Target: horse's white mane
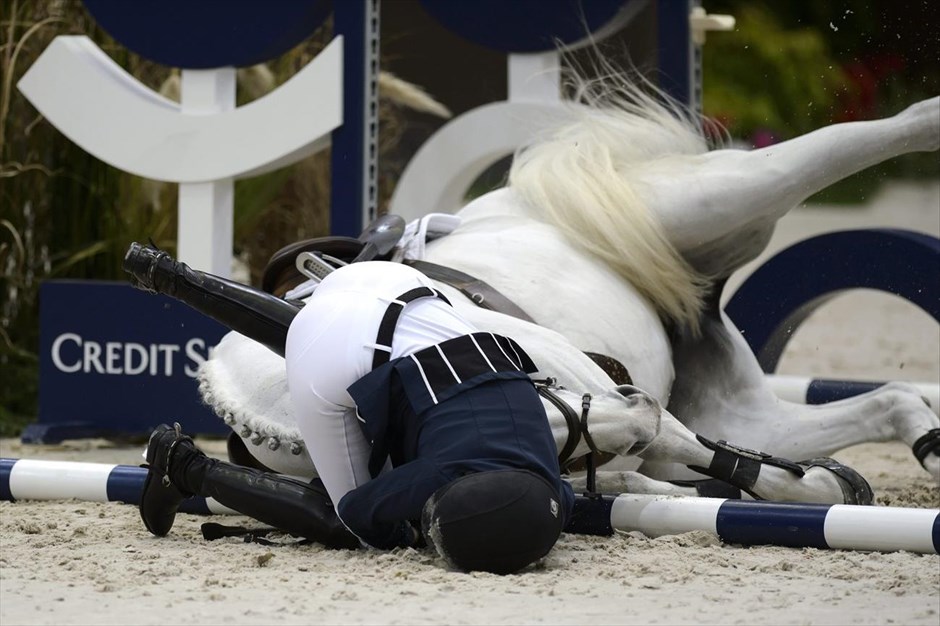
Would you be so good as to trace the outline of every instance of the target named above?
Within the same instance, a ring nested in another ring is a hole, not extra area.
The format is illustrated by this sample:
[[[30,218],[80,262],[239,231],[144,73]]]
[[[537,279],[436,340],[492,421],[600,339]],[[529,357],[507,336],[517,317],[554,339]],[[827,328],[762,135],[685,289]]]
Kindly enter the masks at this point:
[[[568,76],[574,120],[552,130],[516,154],[509,175],[509,185],[544,220],[561,230],[570,240],[601,259],[632,284],[655,305],[661,316],[681,329],[697,333],[704,297],[709,286],[707,278],[694,271],[667,239],[659,223],[638,194],[633,174],[642,168],[671,157],[702,154],[708,150],[697,118],[642,79],[636,81],[612,70],[603,58],[598,60],[605,76],[589,80],[572,71]]]

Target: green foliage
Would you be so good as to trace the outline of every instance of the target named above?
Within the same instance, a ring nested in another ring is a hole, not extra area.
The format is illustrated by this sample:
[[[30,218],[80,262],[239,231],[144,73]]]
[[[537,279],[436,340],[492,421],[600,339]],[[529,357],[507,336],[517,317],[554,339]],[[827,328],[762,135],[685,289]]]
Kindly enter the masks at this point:
[[[737,26],[732,32],[714,34],[709,39],[703,52],[703,72],[705,76],[703,106],[706,114],[721,121],[735,137],[750,137],[760,131],[769,131],[779,138],[787,138],[808,132],[831,122],[839,105],[838,95],[850,87],[845,74],[829,51],[823,34],[811,28],[785,29],[771,12],[761,4],[754,3],[739,6],[735,11]]]
[[[703,113],[723,124],[734,139],[760,146],[794,137],[832,123],[889,116],[940,91],[940,78],[937,56],[923,56],[922,42],[935,35],[920,21],[929,20],[929,8],[911,5],[895,6],[870,0],[850,0],[840,3],[793,2],[775,1],[755,3],[744,0],[708,0],[709,12],[734,14],[737,25],[733,31],[709,35],[703,54],[704,92]],[[811,198],[812,202],[839,203],[859,203],[871,197],[888,177],[940,177],[940,162],[933,153],[912,153],[865,170],[838,183]]]
[[[117,278],[123,251],[129,238],[152,235],[164,244],[175,240],[174,225],[150,203],[142,203],[145,182],[90,157],[47,123],[16,90],[16,82],[55,36],[62,34],[86,34],[94,39],[117,60],[141,74],[154,68],[130,56],[96,28],[79,2],[38,3],[3,0],[2,81],[0,88],[0,211],[0,265],[4,269],[0,281],[0,370],[0,432],[8,433],[26,417],[34,416],[37,384],[38,310],[38,286],[43,278]]]

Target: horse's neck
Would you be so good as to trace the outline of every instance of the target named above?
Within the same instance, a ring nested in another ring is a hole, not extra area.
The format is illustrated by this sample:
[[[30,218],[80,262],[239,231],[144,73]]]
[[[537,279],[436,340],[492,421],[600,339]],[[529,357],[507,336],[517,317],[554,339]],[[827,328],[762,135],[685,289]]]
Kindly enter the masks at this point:
[[[525,227],[530,224],[539,221],[538,213],[519,201],[512,189],[503,187],[476,198],[460,210],[458,214],[461,218],[461,230],[474,229],[479,228],[491,233],[495,228],[517,227]]]

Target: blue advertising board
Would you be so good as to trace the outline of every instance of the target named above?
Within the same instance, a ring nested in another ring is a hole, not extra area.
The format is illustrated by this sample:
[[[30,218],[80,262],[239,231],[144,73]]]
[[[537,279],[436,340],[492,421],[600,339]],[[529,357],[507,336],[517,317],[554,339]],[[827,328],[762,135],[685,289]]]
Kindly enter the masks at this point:
[[[150,60],[164,65],[189,69],[210,69],[228,66],[244,67],[264,62],[279,56],[309,37],[327,18],[332,10],[332,0],[226,0],[222,2],[183,0],[84,0],[84,4],[99,26],[123,46]]]
[[[631,0],[523,0],[475,0],[471,2],[455,2],[451,0],[419,0],[424,9],[446,28],[471,41],[485,47],[509,53],[523,53],[555,51],[559,44],[569,45],[582,40],[599,31],[614,19]]]
[[[145,435],[159,423],[181,421],[191,433],[224,434],[230,429],[201,402],[195,377],[198,368],[228,329],[211,319],[168,297],[149,294],[120,282],[55,280],[44,282],[40,288],[40,378],[38,423],[28,426],[21,439],[28,443],[54,443],[66,438]]]

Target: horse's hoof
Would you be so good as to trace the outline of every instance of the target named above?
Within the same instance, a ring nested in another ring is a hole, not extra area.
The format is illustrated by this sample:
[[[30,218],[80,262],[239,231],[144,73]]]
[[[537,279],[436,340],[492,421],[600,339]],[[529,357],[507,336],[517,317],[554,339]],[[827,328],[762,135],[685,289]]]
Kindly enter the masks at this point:
[[[839,483],[843,492],[845,504],[860,505],[872,505],[874,497],[869,482],[855,470],[829,457],[820,457],[796,462],[807,470],[813,467],[820,467],[831,471],[840,479]]]
[[[923,468],[940,484],[940,428],[934,428],[916,440],[912,446],[912,453]]]
[[[932,454],[940,456],[940,428],[935,428],[930,430],[924,435],[917,439],[912,446],[912,451],[915,457],[922,466],[926,467],[925,461],[928,455]]]

